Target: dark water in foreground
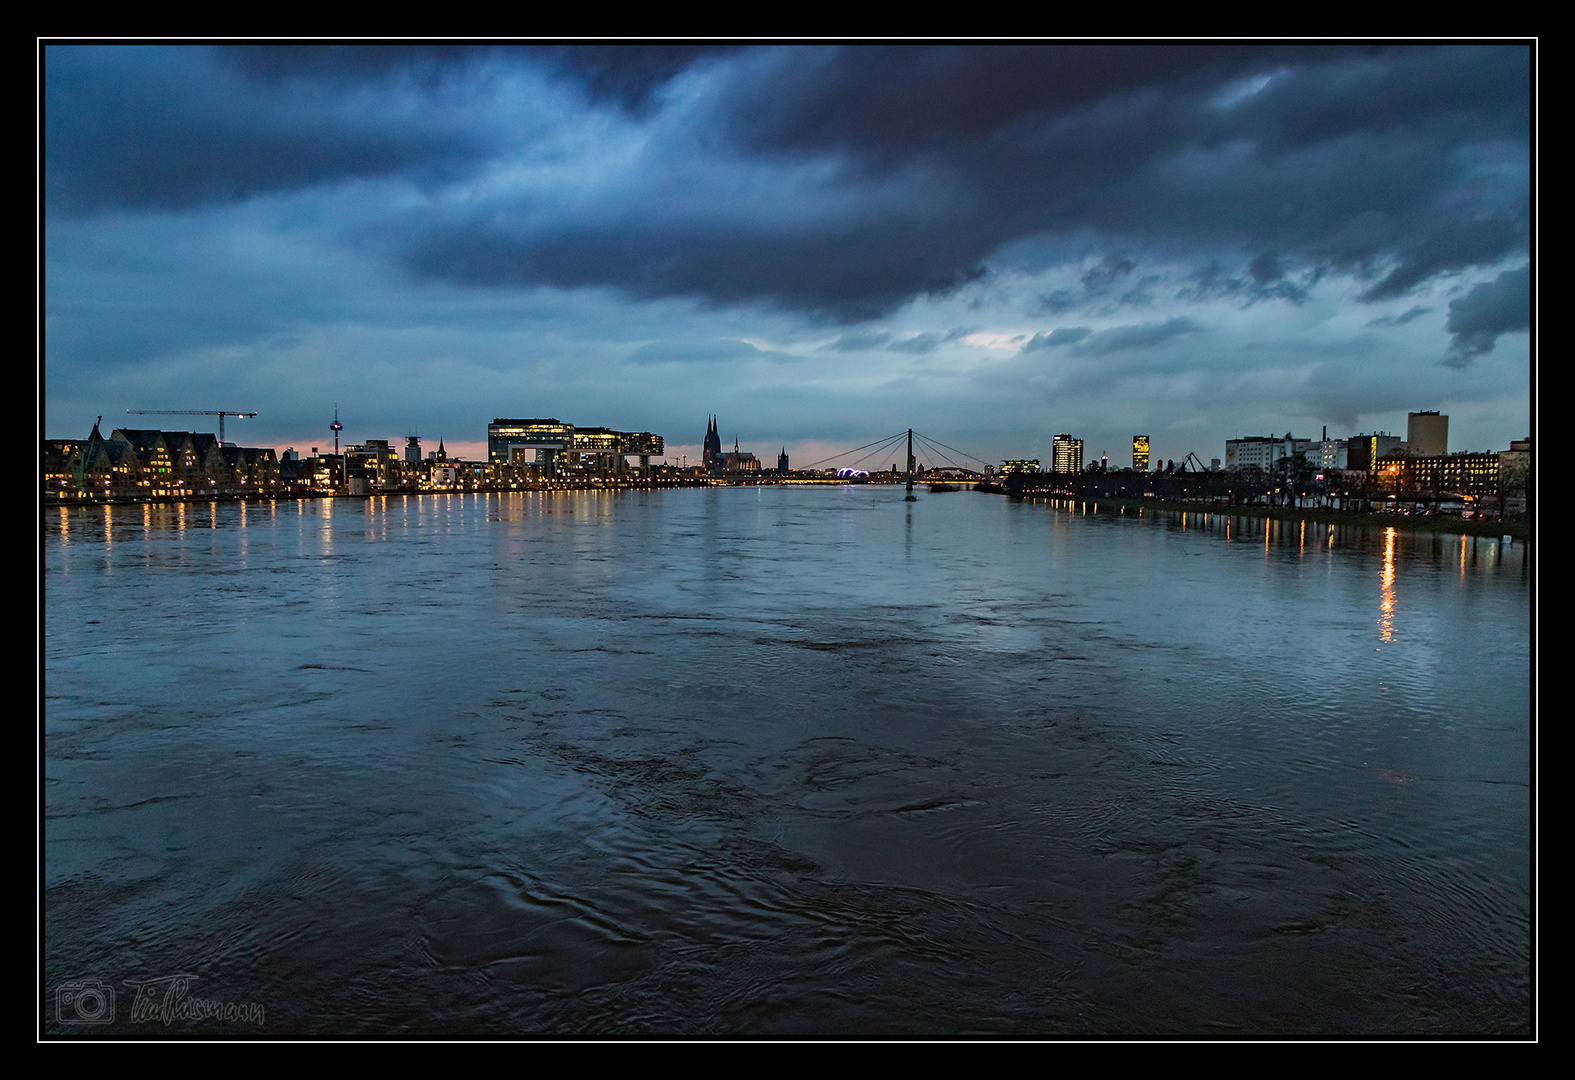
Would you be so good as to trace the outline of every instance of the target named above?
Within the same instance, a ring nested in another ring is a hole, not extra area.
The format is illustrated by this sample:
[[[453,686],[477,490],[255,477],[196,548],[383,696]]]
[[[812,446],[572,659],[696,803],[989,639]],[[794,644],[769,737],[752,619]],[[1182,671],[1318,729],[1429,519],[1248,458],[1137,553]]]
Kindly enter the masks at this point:
[[[1531,1026],[1530,593],[1522,545],[1236,520],[1077,514],[963,491],[903,503],[898,488],[726,489],[46,511],[44,515],[43,1030],[80,1037],[440,1034],[1526,1034]]]

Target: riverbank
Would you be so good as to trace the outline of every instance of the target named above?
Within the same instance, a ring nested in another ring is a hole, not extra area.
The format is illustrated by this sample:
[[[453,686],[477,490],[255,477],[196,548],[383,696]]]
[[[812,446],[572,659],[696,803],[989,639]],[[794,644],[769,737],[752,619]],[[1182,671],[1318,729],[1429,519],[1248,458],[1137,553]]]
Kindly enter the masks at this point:
[[[643,482],[603,481],[548,482],[542,483],[421,490],[385,490],[349,493],[345,492],[293,491],[233,493],[211,493],[159,496],[108,496],[62,497],[52,492],[44,492],[44,507],[88,507],[110,505],[161,505],[227,503],[261,503],[279,501],[392,498],[417,496],[488,495],[525,492],[648,490],[655,489],[715,486],[711,479],[664,478]]]
[[[1067,496],[1040,496],[1025,494],[1016,497],[1036,501],[1091,503],[1120,510],[1136,510],[1143,512],[1202,513],[1284,521],[1307,521],[1320,524],[1374,528],[1394,528],[1401,531],[1500,538],[1507,535],[1519,542],[1529,542],[1532,537],[1532,525],[1524,521],[1482,521],[1445,516],[1350,512],[1326,508],[1293,508],[1256,505],[1228,506],[1217,503],[1195,503],[1152,500],[1074,498]]]

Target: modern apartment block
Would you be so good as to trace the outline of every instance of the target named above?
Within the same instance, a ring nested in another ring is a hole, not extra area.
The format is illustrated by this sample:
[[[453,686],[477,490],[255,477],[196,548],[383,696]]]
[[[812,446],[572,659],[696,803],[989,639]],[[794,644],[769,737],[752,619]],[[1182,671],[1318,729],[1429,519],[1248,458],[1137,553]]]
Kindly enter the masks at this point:
[[[545,479],[575,473],[607,474],[625,472],[625,455],[638,455],[642,470],[648,469],[650,457],[664,454],[663,437],[649,433],[627,433],[605,428],[579,428],[555,419],[514,419],[498,418],[488,425],[488,463],[495,466],[535,467]]]

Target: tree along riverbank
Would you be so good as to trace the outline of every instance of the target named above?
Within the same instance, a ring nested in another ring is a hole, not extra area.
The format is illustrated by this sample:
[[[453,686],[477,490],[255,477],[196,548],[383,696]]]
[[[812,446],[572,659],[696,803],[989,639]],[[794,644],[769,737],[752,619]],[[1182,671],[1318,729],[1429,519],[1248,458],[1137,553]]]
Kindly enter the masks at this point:
[[[1518,520],[1500,521],[1481,521],[1450,516],[1358,512],[1324,508],[1271,507],[1260,505],[1223,506],[1219,504],[1137,499],[1082,497],[1026,493],[1015,498],[1037,501],[1096,504],[1101,507],[1146,511],[1199,513],[1285,521],[1307,521],[1322,524],[1376,528],[1394,528],[1401,531],[1491,537],[1511,536],[1518,542],[1530,542],[1534,528],[1530,522]]]

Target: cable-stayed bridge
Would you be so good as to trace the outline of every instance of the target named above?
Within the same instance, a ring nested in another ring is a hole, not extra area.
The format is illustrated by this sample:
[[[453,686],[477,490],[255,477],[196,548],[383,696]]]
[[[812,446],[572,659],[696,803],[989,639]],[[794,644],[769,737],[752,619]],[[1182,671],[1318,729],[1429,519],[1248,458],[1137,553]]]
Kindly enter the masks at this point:
[[[884,467],[891,461],[892,470],[905,476],[914,472],[930,482],[940,481],[977,482],[985,479],[989,462],[911,429],[904,430],[801,467],[800,472],[810,472],[817,469],[835,469],[840,473],[851,474],[861,471],[887,473]],[[928,456],[928,463],[918,459],[919,451]]]

